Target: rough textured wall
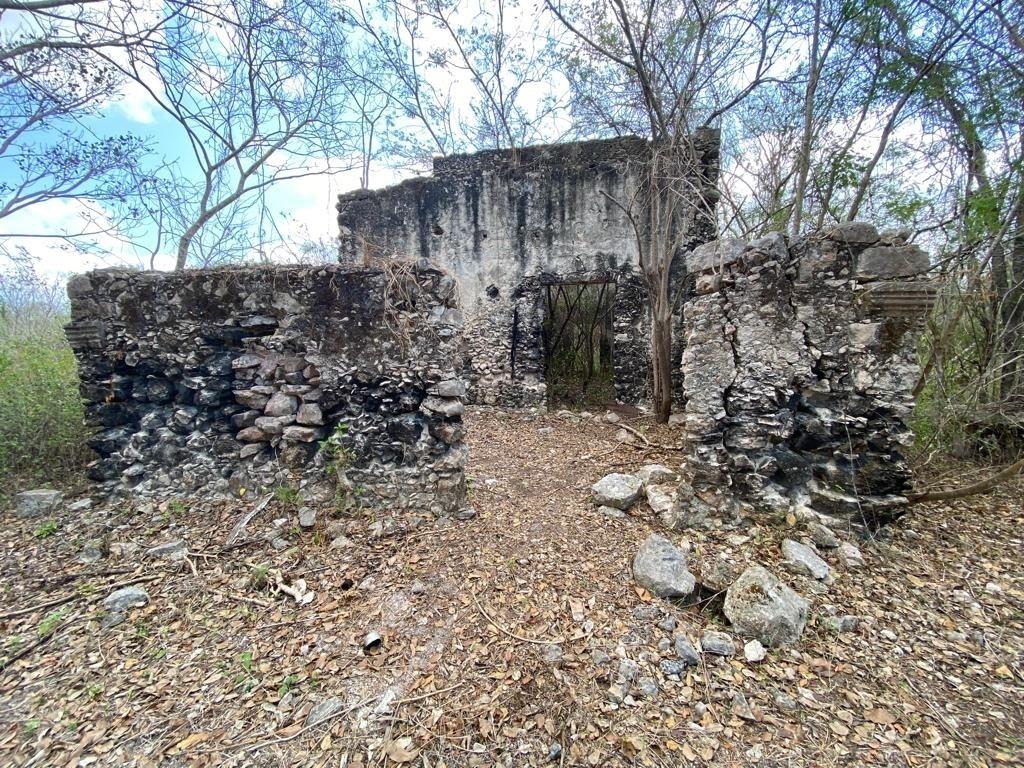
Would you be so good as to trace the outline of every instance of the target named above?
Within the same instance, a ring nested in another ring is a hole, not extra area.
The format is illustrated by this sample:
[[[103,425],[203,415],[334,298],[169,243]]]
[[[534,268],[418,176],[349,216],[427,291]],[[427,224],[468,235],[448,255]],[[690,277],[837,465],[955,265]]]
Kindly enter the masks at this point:
[[[914,403],[911,392],[917,376],[915,345],[920,318],[932,300],[932,286],[920,276],[929,268],[928,255],[896,234],[881,237],[871,225],[853,222],[791,244],[779,233],[751,243],[725,239],[706,244],[688,255],[688,268],[695,278],[694,294],[685,305],[685,351],[682,356],[685,397],[685,432],[690,445],[689,481],[671,514],[675,526],[734,521],[752,508],[787,511],[795,505],[860,523],[878,522],[900,507],[911,474],[901,451],[912,439],[905,421]]]
[[[638,278],[636,237],[625,212],[617,205],[630,203],[650,150],[644,139],[626,138],[454,156],[435,160],[433,175],[377,191],[359,191],[342,195],[338,205],[342,261],[360,263],[369,257],[397,255],[427,260],[444,268],[457,277],[466,319],[466,373],[472,401],[516,405],[544,401],[544,364],[539,334],[544,312],[542,286],[545,282],[608,279],[621,287],[614,312],[616,385],[620,398],[635,403],[646,397],[649,324],[637,311],[637,302],[646,307],[643,284]],[[714,209],[718,168],[718,132],[704,128],[693,137],[702,165],[692,183],[705,192],[705,202]],[[699,218],[688,234],[687,247],[705,242],[715,237],[713,215]]]
[[[330,495],[339,468],[344,474],[342,489],[369,501],[446,513],[461,509],[465,499],[462,397],[458,340],[461,322],[454,279],[438,271],[397,266],[387,272],[329,267],[247,268],[167,273],[102,270],[75,277],[68,286],[73,318],[66,332],[77,356],[88,416],[99,429],[90,443],[99,455],[89,473],[108,490],[137,493],[198,490],[220,492],[299,481],[312,495]]]

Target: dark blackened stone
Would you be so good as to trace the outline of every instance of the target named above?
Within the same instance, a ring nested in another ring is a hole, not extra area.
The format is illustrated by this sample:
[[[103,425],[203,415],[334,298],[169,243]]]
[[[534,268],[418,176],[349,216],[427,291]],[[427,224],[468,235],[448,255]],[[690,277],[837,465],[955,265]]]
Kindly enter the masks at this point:
[[[153,454],[158,463],[168,467],[173,467],[185,461],[189,458],[187,451],[174,443],[162,442],[156,446]]]
[[[262,412],[254,410],[246,410],[231,417],[231,422],[234,429],[239,430],[245,429],[254,426],[256,419],[262,416]]]
[[[112,403],[96,403],[85,407],[86,418],[89,423],[104,428],[116,427],[134,422],[136,411],[134,404],[130,403],[110,402]]]
[[[387,433],[393,438],[401,442],[412,443],[418,440],[422,432],[423,420],[419,414],[413,413],[408,413],[391,420],[387,423]]]
[[[175,391],[175,385],[166,379],[162,378],[152,378],[147,381],[147,394],[149,402],[158,403],[166,403],[170,402],[174,399]]]
[[[196,402],[197,406],[218,406],[230,392],[225,388],[206,388],[199,390],[196,394]]]
[[[192,405],[194,401],[194,392],[182,382],[180,380],[176,385],[176,389],[174,401],[176,404],[185,405]]]
[[[110,481],[116,478],[120,475],[120,470],[116,463],[106,460],[100,460],[91,463],[88,467],[86,473],[88,478],[95,482],[105,482]]]
[[[126,427],[118,427],[116,428],[103,430],[88,438],[87,443],[92,449],[104,456],[110,455],[125,445],[132,436],[132,430]]]
[[[439,422],[431,422],[430,427],[430,435],[444,444],[449,445],[459,442],[465,437],[465,430],[461,423]]]
[[[201,370],[208,375],[218,377],[226,377],[232,375],[233,368],[232,364],[234,356],[230,353],[226,353],[212,358],[208,360],[202,365]]]
[[[777,470],[788,477],[792,477],[796,476],[809,478],[811,471],[811,463],[807,458],[783,445],[775,447],[772,454],[777,465]]]
[[[231,435],[220,435],[214,439],[212,448],[215,454],[222,456],[235,456],[239,450],[237,441]]]

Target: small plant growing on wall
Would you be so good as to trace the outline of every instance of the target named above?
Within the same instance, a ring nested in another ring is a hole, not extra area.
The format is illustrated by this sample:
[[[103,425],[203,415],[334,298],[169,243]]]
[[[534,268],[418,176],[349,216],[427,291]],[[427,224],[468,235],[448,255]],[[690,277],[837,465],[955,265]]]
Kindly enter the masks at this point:
[[[345,442],[349,429],[347,424],[339,423],[334,429],[330,436],[319,443],[320,454],[325,458],[325,465],[329,467],[335,476],[336,504],[339,510],[347,509],[351,505],[350,486],[346,473],[356,459],[356,452]]]

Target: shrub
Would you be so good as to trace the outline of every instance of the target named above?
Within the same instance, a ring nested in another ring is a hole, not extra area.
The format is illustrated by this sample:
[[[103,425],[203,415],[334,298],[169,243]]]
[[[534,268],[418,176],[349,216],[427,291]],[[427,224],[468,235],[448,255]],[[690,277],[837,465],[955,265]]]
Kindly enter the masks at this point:
[[[64,481],[83,467],[89,456],[85,441],[88,433],[83,420],[83,407],[79,392],[76,361],[64,335],[63,326],[67,319],[60,306],[19,296],[20,301],[13,301],[10,290],[0,290],[0,473],[5,477],[3,492],[13,492],[14,477],[25,483],[50,483]],[[13,280],[10,275],[0,276],[0,289],[8,288],[3,282]]]

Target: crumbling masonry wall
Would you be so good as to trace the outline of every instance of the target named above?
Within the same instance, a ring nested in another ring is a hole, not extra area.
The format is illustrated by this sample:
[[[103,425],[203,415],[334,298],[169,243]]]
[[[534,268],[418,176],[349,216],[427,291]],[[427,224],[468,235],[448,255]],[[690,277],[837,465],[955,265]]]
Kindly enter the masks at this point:
[[[685,307],[685,351],[681,359],[685,393],[685,433],[690,449],[687,480],[668,521],[676,527],[734,522],[748,512],[769,510],[815,512],[867,526],[898,512],[911,475],[902,450],[913,438],[905,422],[913,405],[912,389],[917,377],[915,346],[921,318],[933,299],[933,288],[923,274],[929,269],[929,256],[898,233],[880,234],[870,225],[853,222],[791,243],[780,233],[749,243],[724,238],[695,249],[686,260],[696,283]]]
[[[66,333],[77,356],[88,417],[99,429],[90,443],[100,456],[90,467],[90,476],[107,491],[137,494],[196,491],[226,493],[297,482],[306,495],[320,500],[349,493],[371,503],[428,510],[441,514],[458,511],[465,502],[462,383],[458,377],[460,324],[455,281],[440,271],[397,264],[385,270],[326,267],[244,268],[167,273],[103,270],[75,277],[68,285],[72,317]]]
[[[409,180],[393,187],[374,191],[362,190],[342,195],[338,204],[342,262],[357,263],[379,256],[397,256],[436,264],[457,277],[465,319],[465,374],[470,402],[516,406],[539,404],[545,401],[545,362],[543,358],[544,285],[556,282],[604,280],[617,284],[613,314],[614,383],[619,400],[638,404],[649,397],[650,324],[645,285],[638,272],[637,237],[622,206],[630,206],[645,170],[651,146],[641,138],[624,138],[486,152],[435,159],[432,176]],[[703,206],[685,235],[684,250],[715,238],[713,210],[717,195],[719,136],[716,130],[702,129],[692,137],[698,163],[689,182]],[[683,279],[682,259],[672,273],[674,287]],[[674,360],[678,363],[682,348],[677,342]]]

